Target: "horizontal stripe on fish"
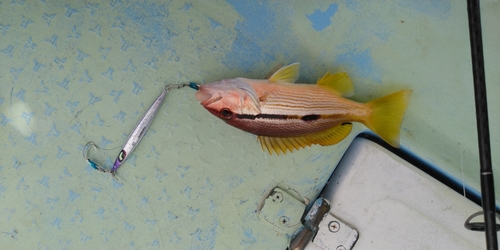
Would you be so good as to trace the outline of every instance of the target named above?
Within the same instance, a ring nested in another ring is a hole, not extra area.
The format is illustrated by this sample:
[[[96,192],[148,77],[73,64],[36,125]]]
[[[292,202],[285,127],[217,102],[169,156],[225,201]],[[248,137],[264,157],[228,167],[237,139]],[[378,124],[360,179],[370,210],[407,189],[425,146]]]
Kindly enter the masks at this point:
[[[311,113],[311,111],[317,114],[344,114],[353,110],[353,108],[357,108],[362,105],[351,102],[347,102],[343,100],[337,100],[330,96],[322,98],[321,97],[309,99],[289,98],[286,96],[281,96],[277,97],[273,96],[273,98],[269,98],[261,102],[260,109],[262,113],[277,113],[291,115],[298,115],[303,116]]]
[[[279,114],[293,116],[300,116],[300,117],[304,116],[309,115],[313,112],[318,115],[322,115],[326,117],[331,116],[335,116],[351,114],[353,113],[353,109],[349,110],[335,107],[327,106],[317,106],[313,108],[294,107],[284,106],[274,106],[264,105],[260,107],[263,114]],[[361,112],[365,110],[361,110],[355,113]]]
[[[328,115],[310,114],[301,116],[299,115],[294,115],[272,114],[259,114],[255,115],[249,114],[236,114],[237,119],[245,119],[252,120],[259,119],[280,120],[290,120],[292,119],[306,121],[313,121],[321,119],[336,118],[340,116],[336,114],[334,115]]]

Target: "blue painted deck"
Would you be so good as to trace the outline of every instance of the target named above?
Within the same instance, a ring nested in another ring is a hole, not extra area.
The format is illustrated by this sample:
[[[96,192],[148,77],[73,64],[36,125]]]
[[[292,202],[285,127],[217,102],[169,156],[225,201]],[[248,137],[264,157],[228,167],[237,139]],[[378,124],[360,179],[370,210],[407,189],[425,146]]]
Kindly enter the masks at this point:
[[[146,136],[118,172],[118,180],[94,170],[82,157],[82,148],[89,141],[94,141],[102,150],[90,151],[90,157],[101,165],[110,167],[130,131],[161,91],[165,83],[209,82],[231,77],[263,78],[276,64],[300,61],[301,67],[300,82],[314,82],[327,71],[345,70],[352,76],[356,93],[352,99],[364,102],[400,89],[410,88],[414,90],[401,133],[403,147],[479,190],[477,150],[466,5],[455,1],[337,1],[312,4],[301,1],[282,2],[232,1],[197,2],[179,1],[77,1],[13,0],[0,2],[0,241],[5,249],[145,249],[283,249],[288,239],[261,222],[255,212],[267,191],[277,185],[294,189],[302,196],[312,200],[322,188],[352,139],[365,128],[358,124],[348,138],[337,146],[308,148],[285,156],[270,156],[263,152],[255,137],[228,126],[204,110],[194,98],[194,90],[187,88],[170,92]],[[483,26],[487,81],[490,97],[499,92],[499,37],[497,30],[499,6],[498,1],[483,1]],[[490,115],[492,152],[500,151],[500,116]],[[490,114],[498,114],[499,98],[489,98]],[[499,163],[500,155],[494,153],[492,162]]]

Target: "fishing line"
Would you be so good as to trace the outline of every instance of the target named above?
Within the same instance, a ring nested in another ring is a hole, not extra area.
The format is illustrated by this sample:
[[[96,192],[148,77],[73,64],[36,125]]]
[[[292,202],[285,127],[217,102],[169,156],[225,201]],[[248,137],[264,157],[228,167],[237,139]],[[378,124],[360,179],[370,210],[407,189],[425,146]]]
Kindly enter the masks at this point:
[[[460,142],[459,144],[460,158],[462,179],[463,196],[466,197],[467,197],[466,193],[465,182],[463,160],[462,151],[462,147]]]

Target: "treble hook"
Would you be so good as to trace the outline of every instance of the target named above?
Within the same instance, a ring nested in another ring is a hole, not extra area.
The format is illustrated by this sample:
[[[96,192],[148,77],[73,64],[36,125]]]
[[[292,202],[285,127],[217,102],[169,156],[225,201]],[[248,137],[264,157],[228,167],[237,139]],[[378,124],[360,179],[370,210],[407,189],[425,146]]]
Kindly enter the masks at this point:
[[[104,173],[105,172],[106,172],[105,170],[101,168],[94,162],[87,157],[88,153],[88,152],[92,147],[97,150],[97,147],[94,142],[90,141],[83,147],[83,149],[82,154],[84,159],[86,159],[86,160],[90,166],[96,170],[97,170]]]

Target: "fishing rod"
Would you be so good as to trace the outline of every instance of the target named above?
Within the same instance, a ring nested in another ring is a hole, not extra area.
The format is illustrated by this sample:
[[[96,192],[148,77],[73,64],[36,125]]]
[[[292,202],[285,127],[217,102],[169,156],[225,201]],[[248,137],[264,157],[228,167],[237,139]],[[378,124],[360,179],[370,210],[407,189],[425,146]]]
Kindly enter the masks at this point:
[[[491,160],[490,138],[489,134],[488,115],[485,76],[483,51],[480,6],[479,0],[468,0],[467,3],[472,64],[474,88],[476,113],[476,119],[478,135],[478,140],[480,164],[480,176],[482,204],[484,216],[484,228],[486,239],[486,245],[488,250],[497,250],[498,248],[495,203],[495,195],[493,174]]]

